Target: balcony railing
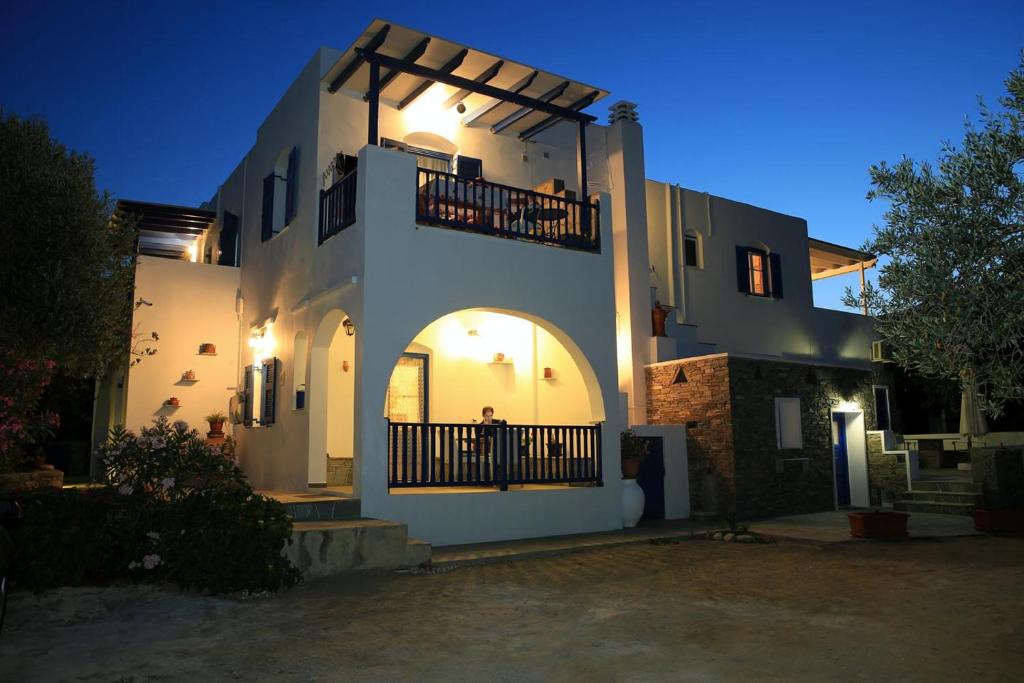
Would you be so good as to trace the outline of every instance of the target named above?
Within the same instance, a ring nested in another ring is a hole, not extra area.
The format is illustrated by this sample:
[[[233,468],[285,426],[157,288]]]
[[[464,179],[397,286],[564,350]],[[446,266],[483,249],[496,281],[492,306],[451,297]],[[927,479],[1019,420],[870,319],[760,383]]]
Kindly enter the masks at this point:
[[[601,446],[601,425],[573,426],[388,422],[388,479],[390,488],[435,487],[496,487],[506,491],[509,485],[576,483],[602,483]]]
[[[332,185],[329,189],[320,191],[320,206],[318,232],[318,244],[322,244],[325,240],[341,231],[355,222],[356,191],[357,169],[352,171]]]
[[[588,201],[579,201],[498,184],[478,179],[463,178],[446,172],[417,168],[417,222],[466,230],[513,239],[526,240],[591,252],[600,252],[600,236],[597,205]]]

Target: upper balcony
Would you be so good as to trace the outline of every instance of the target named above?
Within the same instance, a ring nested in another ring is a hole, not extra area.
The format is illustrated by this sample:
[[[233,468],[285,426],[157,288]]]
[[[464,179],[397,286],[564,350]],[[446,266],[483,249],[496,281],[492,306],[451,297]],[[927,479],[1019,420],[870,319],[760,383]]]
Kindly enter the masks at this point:
[[[581,111],[608,93],[601,90],[431,36],[377,20],[324,74],[321,82],[345,113],[338,123],[350,131],[358,128],[358,99],[365,100],[366,144],[398,149],[418,157],[415,179],[416,222],[591,252],[601,250],[597,202],[588,196],[587,125],[596,118]],[[353,222],[356,170],[349,162],[337,183],[321,193],[320,242]],[[336,139],[335,144],[353,149],[352,138]],[[538,137],[542,145],[526,147]],[[562,121],[570,123],[546,133]]]
[[[122,219],[134,220],[137,232],[135,248],[137,254],[202,263],[214,263],[220,265],[237,266],[238,218],[227,212],[218,222],[216,212],[208,209],[119,199],[115,208],[115,216]]]

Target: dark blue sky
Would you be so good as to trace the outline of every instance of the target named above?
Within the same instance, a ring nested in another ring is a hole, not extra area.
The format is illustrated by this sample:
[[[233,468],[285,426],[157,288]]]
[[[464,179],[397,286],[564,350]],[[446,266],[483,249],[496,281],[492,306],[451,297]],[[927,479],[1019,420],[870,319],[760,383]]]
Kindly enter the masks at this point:
[[[590,110],[603,119],[606,105],[620,98],[637,102],[645,131],[648,176],[807,218],[811,236],[859,247],[885,207],[865,201],[869,164],[902,156],[932,159],[942,139],[959,139],[965,115],[975,115],[978,94],[993,104],[1024,43],[1024,1],[991,2],[749,3],[542,2],[486,3],[380,2],[51,2],[4,2],[0,8],[0,105],[10,112],[45,116],[58,140],[97,159],[97,183],[118,197],[194,205],[208,198],[253,143],[258,125],[319,44],[344,48],[377,16],[606,88],[613,96]],[[856,280],[838,278],[815,285],[816,303],[836,308],[841,287]]]

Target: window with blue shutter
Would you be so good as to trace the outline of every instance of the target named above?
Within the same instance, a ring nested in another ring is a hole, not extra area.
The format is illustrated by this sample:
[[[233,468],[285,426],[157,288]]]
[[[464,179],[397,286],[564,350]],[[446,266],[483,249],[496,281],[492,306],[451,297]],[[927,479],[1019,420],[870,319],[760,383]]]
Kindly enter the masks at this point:
[[[273,224],[274,216],[274,195],[276,176],[272,171],[263,181],[262,207],[261,224],[261,237],[262,241],[268,241],[274,234]]]
[[[244,367],[244,379],[242,399],[243,405],[243,423],[245,427],[253,427],[254,382],[253,373],[254,369],[252,365]]]
[[[746,294],[750,294],[750,282],[748,260],[748,248],[737,245],[736,250],[737,276],[737,283],[738,291]]]
[[[219,265],[233,266],[237,267],[239,264],[238,253],[238,235],[239,219],[237,215],[229,212],[224,212],[221,222],[221,226],[218,244],[219,255],[218,260]]]
[[[769,254],[770,272],[770,296],[777,299],[783,298],[783,283],[781,263],[781,259],[780,255],[776,253]]]
[[[268,426],[273,424],[275,420],[276,393],[280,364],[278,358],[272,358],[264,361],[262,365],[262,394],[260,424],[263,426]]]
[[[298,165],[298,147],[293,147],[289,154],[288,159],[286,182],[285,207],[285,214],[284,225],[289,225],[297,213],[298,208],[297,195]]]

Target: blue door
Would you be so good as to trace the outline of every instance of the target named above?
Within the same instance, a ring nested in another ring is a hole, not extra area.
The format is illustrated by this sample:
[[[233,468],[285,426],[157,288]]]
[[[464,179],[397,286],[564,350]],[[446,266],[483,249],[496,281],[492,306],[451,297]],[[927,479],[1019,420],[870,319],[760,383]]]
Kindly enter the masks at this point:
[[[664,490],[664,476],[663,439],[659,437],[640,437],[649,443],[648,455],[641,461],[637,479],[638,484],[644,492],[645,500],[644,510],[642,515],[643,519],[665,519]]]
[[[850,489],[848,459],[845,425],[845,416],[841,414],[833,414],[834,465],[837,496],[837,502],[839,506],[850,506]]]

